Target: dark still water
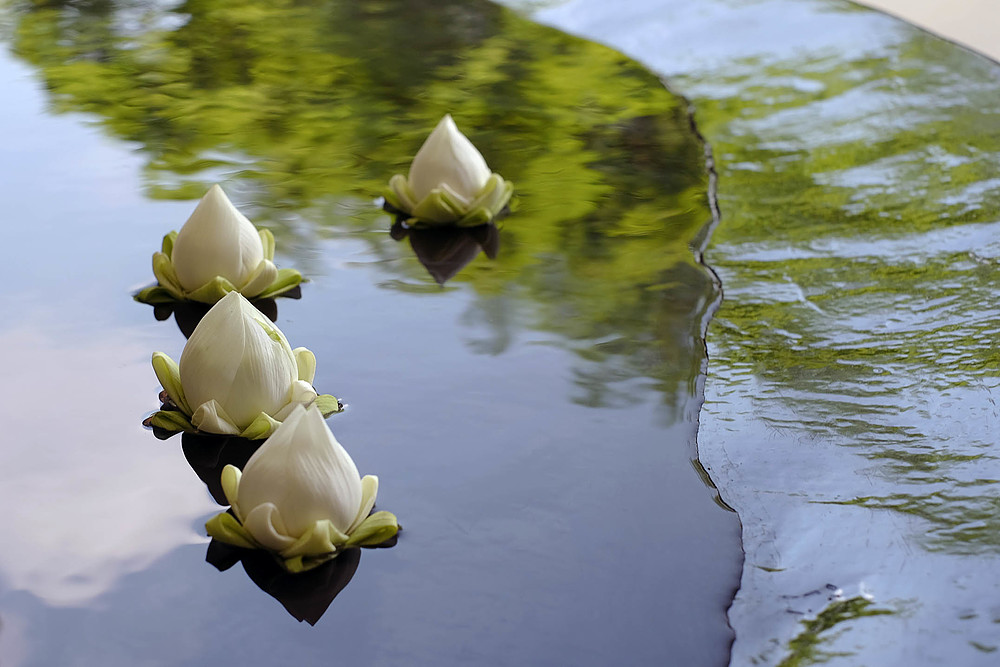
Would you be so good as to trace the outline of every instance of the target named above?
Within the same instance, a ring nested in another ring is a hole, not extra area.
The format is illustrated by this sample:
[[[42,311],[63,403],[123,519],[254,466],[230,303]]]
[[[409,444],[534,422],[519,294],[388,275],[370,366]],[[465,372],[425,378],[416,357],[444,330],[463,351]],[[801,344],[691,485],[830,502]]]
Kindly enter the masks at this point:
[[[5,667],[66,665],[371,664],[595,665],[628,664],[725,665],[732,637],[725,618],[742,566],[738,522],[697,472],[695,443],[705,360],[703,332],[719,295],[711,276],[695,259],[711,216],[703,147],[691,130],[684,105],[651,74],[619,54],[526,21],[499,7],[481,2],[331,2],[5,3],[0,83],[3,99],[0,194],[5,202],[4,322],[0,327],[4,437],[0,446],[0,663]],[[160,322],[129,293],[152,280],[149,258],[213,182],[220,182],[240,209],[277,238],[277,264],[300,269],[308,279],[301,300],[278,300],[277,322],[291,343],[316,352],[316,388],[343,398],[349,409],[328,422],[364,473],[380,475],[379,507],[395,512],[404,528],[396,548],[364,552],[351,581],[314,627],[298,622],[237,567],[221,574],[205,562],[204,521],[219,509],[182,455],[180,438],[160,442],[139,425],[160,391],[148,359],[156,349],[178,358],[185,340],[173,321]],[[426,135],[446,111],[516,189],[515,209],[495,234],[393,239],[391,219],[374,202],[391,175],[404,171]]]

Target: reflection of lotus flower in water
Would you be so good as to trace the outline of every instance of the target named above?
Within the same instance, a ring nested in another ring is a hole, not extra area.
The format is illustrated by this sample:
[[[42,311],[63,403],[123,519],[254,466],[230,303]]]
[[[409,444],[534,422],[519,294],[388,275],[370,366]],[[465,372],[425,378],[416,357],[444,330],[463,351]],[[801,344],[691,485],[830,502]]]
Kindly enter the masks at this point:
[[[483,251],[489,259],[495,259],[499,249],[499,231],[495,225],[489,224],[468,228],[446,227],[409,229],[400,222],[396,222],[391,229],[391,237],[398,240],[408,237],[412,249],[417,258],[438,284],[442,285],[453,277]]]
[[[297,406],[318,401],[324,412],[337,412],[336,399],[330,396],[318,397],[311,384],[316,368],[315,356],[306,348],[292,349],[282,332],[238,292],[230,292],[207,313],[195,329],[184,348],[179,365],[159,351],[153,354],[153,368],[170,399],[180,412],[160,411],[152,417],[149,424],[170,430],[191,430],[256,439],[265,438]]]
[[[282,568],[266,552],[241,550],[214,540],[210,543],[206,560],[222,571],[241,561],[246,573],[259,588],[279,601],[294,618],[315,625],[339,593],[349,584],[359,565],[361,556],[361,549],[351,549],[307,572],[291,573]]]
[[[220,513],[206,524],[209,535],[222,542],[246,548],[261,548],[276,554],[286,569],[292,572],[310,569],[335,556],[345,548],[381,544],[396,534],[398,526],[395,516],[387,512],[371,514],[378,488],[378,478],[370,475],[361,478],[351,457],[337,441],[317,408],[297,406],[267,441],[251,456],[242,473],[234,465],[223,469],[222,484],[233,513]]]
[[[462,226],[475,226],[489,222],[507,205],[514,187],[498,174],[491,172],[480,152],[458,129],[450,115],[446,115],[427,139],[414,158],[407,178],[400,175],[393,176],[384,195],[389,206],[411,216],[410,220],[413,225],[455,224]]]
[[[251,440],[234,436],[230,437],[223,437],[215,435],[201,435],[193,433],[183,433],[182,438],[182,451],[189,465],[206,486],[213,499],[221,505],[229,505],[221,485],[221,472],[227,464],[242,469],[255,451],[263,444],[264,440]]]
[[[218,185],[213,185],[201,200],[179,233],[173,232],[164,237],[162,250],[153,255],[153,269],[159,285],[141,291],[136,296],[137,300],[152,304],[183,300],[214,303],[231,291],[237,291],[251,298],[268,298],[288,291],[301,282],[301,274],[291,269],[277,269],[273,263],[274,239],[269,230],[257,230],[249,220],[238,211]]]

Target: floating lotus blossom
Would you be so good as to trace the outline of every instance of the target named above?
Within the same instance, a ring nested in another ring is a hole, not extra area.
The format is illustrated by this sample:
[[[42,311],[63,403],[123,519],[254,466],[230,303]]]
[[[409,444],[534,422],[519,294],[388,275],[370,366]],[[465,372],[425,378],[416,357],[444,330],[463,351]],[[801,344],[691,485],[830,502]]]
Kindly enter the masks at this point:
[[[267,298],[283,294],[303,281],[301,274],[293,269],[278,269],[273,262],[275,245],[273,236],[269,230],[257,230],[251,222],[235,208],[218,184],[209,189],[179,232],[172,231],[164,237],[161,251],[153,254],[153,271],[159,284],[141,291],[134,297],[143,303],[157,304],[188,300],[213,304],[229,292],[236,291],[249,298]]]
[[[242,472],[231,464],[222,470],[222,486],[233,513],[221,513],[207,522],[206,529],[214,539],[238,547],[264,549],[274,554],[289,572],[298,572],[310,569],[334,557],[346,548],[379,545],[395,536],[399,528],[396,517],[388,512],[371,513],[378,490],[378,478],[369,474],[361,479],[354,461],[333,435],[318,408],[295,406],[290,415],[251,457]]]
[[[329,395],[318,396],[311,383],[315,375],[316,363],[314,353],[303,347],[292,349],[284,335],[274,324],[238,292],[228,292],[201,320],[184,347],[179,365],[163,352],[154,352],[152,359],[153,368],[175,410],[160,410],[147,421],[148,425],[171,431],[194,431],[256,439],[266,438],[296,406],[316,403],[326,415],[340,410],[337,399]]]
[[[512,184],[490,170],[480,152],[458,129],[450,115],[445,115],[414,157],[407,177],[398,174],[393,176],[384,194],[388,207],[410,216],[409,223],[415,226],[450,224],[461,226],[475,226],[490,222],[509,202],[513,189]]]

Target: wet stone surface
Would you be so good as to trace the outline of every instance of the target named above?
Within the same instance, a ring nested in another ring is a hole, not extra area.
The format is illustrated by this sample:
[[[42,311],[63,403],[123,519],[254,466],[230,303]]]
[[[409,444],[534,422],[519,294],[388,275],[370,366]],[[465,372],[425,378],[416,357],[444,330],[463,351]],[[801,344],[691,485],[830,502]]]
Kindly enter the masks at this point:
[[[725,297],[708,334],[710,363],[699,440],[700,458],[742,520],[747,562],[731,616],[736,635],[732,665],[994,665],[1000,642],[999,458],[996,454],[1000,252],[1000,65],[885,16],[845,2],[794,0],[683,3],[670,0],[637,0],[610,6],[592,0],[575,0],[536,12],[536,19],[614,46],[664,75],[693,102],[696,118],[716,157],[722,218],[705,258],[720,273]]]

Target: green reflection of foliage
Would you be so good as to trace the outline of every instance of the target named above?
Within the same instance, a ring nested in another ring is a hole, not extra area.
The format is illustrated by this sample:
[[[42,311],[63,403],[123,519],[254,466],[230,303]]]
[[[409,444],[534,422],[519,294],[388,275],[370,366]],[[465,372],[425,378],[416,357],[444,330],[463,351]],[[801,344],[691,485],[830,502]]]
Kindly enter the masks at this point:
[[[669,404],[692,392],[703,361],[700,339],[704,316],[714,301],[714,286],[688,247],[710,219],[702,146],[690,129],[684,105],[652,75],[618,53],[526,21],[507,10],[483,1],[382,0],[364,3],[333,0],[189,0],[167,10],[152,2],[97,0],[14,2],[14,50],[40,70],[58,111],[89,111],[110,134],[135,143],[146,157],[148,192],[157,198],[194,198],[215,180],[225,181],[235,200],[255,222],[271,226],[280,241],[292,216],[337,230],[388,228],[386,217],[367,206],[393,173],[406,171],[411,157],[444,112],[450,112],[495,170],[516,183],[519,210],[506,223],[498,261],[473,263],[459,278],[481,295],[476,309],[514,308],[509,318],[469,316],[496,328],[483,351],[502,352],[513,322],[556,333],[579,354],[579,402],[608,406],[633,395],[623,381],[651,376]],[[399,253],[385,235],[366,235],[377,254]],[[398,269],[406,280],[422,274],[415,262]]]
[[[853,620],[871,616],[893,614],[891,610],[871,608],[873,602],[857,595],[853,598],[834,601],[814,618],[802,621],[803,630],[788,642],[790,653],[777,667],[801,667],[823,663],[833,658],[849,656],[849,653],[825,651],[821,648],[823,644],[833,638],[829,631]]]
[[[979,489],[995,488],[999,480],[975,480],[965,484],[955,484],[956,490],[915,494],[898,493],[883,497],[861,497],[840,504],[857,505],[863,507],[894,510],[925,519],[931,527],[927,531],[926,542],[929,549],[967,555],[988,554],[1000,551],[1000,498],[993,496],[981,496]]]
[[[915,29],[907,39],[851,61],[838,55],[785,62],[742,61],[711,77],[712,86],[727,90],[725,98],[696,98],[699,125],[720,158],[720,201],[724,224],[715,232],[709,258],[722,276],[728,295],[713,324],[713,372],[727,388],[752,376],[756,420],[832,446],[847,447],[874,465],[864,472],[878,479],[879,493],[847,502],[921,516],[929,533],[917,537],[928,549],[958,554],[999,553],[997,456],[991,428],[996,419],[993,394],[1000,385],[998,262],[995,238],[1000,196],[1000,78],[996,65]]]

